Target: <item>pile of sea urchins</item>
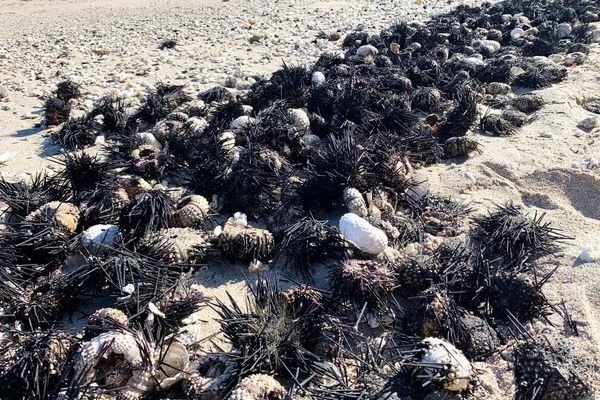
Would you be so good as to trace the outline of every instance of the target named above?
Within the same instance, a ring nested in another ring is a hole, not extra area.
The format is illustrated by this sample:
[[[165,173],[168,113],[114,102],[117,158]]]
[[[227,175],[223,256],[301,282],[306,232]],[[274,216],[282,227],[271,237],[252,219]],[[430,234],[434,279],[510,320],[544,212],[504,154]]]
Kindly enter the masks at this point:
[[[47,124],[58,124],[54,137],[65,149],[57,174],[36,174],[26,181],[0,180],[0,201],[6,205],[0,239],[0,391],[2,399],[333,399],[446,399],[491,398],[490,384],[480,384],[478,363],[501,355],[513,371],[518,399],[584,399],[593,396],[586,362],[574,353],[573,340],[563,340],[559,327],[539,328],[556,307],[543,296],[542,287],[553,273],[537,261],[556,250],[565,236],[546,223],[543,215],[530,213],[509,202],[477,217],[468,206],[430,193],[419,168],[446,158],[463,157],[479,149],[474,131],[479,119],[480,134],[511,135],[544,104],[538,93],[516,95],[512,88],[540,89],[566,78],[567,68],[583,62],[595,37],[588,23],[598,20],[598,4],[592,1],[519,0],[472,8],[463,6],[425,22],[401,22],[373,36],[360,30],[346,35],[340,54],[323,54],[311,68],[287,65],[243,92],[216,87],[196,95],[181,86],[159,83],[138,109],[127,108],[125,100],[111,95],[102,98],[86,116],[68,119],[82,88],[71,80],[63,81],[45,103]],[[243,267],[260,274],[246,301],[204,298],[194,283],[194,272],[207,265],[211,269]],[[231,346],[217,352],[205,351],[182,329],[191,314],[210,308],[219,316],[222,337]],[[98,142],[106,145],[97,155],[85,148]],[[83,330],[72,327],[86,307]],[[575,335],[577,328],[564,308],[562,313]],[[493,110],[478,118],[480,103]]]

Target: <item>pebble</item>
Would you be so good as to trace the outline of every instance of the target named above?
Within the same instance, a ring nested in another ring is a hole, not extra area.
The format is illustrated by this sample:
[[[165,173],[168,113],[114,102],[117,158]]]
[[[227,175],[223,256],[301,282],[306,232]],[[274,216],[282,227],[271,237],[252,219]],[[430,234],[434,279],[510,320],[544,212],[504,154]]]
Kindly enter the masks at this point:
[[[575,52],[567,55],[564,60],[563,65],[567,66],[584,64],[583,63],[587,57],[584,53],[580,52]]]
[[[587,117],[579,122],[577,126],[582,129],[587,130],[591,130],[597,127],[598,125],[598,119],[595,117]]]
[[[578,260],[582,263],[590,263],[594,261],[594,257],[593,250],[590,246],[585,246],[582,250],[578,258]]]
[[[478,184],[477,183],[477,179],[474,173],[466,171],[464,175],[468,182],[472,185]]]
[[[554,137],[554,134],[551,132],[543,132],[538,135],[543,138],[547,138],[550,139]]]
[[[225,80],[224,85],[228,88],[236,88],[238,83],[238,79],[232,76],[228,76]]]
[[[592,41],[600,41],[600,29],[594,29],[591,33],[591,37]]]
[[[13,159],[14,153],[12,152],[2,152],[4,153],[0,153],[0,165],[5,163],[9,161],[12,157]]]
[[[548,56],[548,59],[553,62],[559,64],[563,62],[565,58],[562,54],[552,54]]]
[[[0,86],[0,99],[4,99],[8,98],[9,94],[9,92],[7,88],[3,86]]]
[[[31,112],[26,112],[21,115],[22,120],[23,119],[35,119],[39,117]]]

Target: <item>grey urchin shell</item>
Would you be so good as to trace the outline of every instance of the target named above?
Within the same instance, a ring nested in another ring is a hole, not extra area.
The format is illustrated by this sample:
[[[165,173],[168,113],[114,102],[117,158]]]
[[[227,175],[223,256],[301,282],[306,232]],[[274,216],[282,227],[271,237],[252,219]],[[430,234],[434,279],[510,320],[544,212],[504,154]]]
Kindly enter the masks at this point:
[[[221,233],[218,237],[218,245],[222,250],[224,257],[235,260],[246,261],[250,261],[255,259],[262,260],[268,260],[272,256],[274,249],[274,238],[271,232],[265,229],[261,229],[248,226],[243,226],[233,221],[229,221],[225,225]]]
[[[271,376],[264,374],[255,374],[246,377],[237,385],[229,396],[227,400],[282,400],[286,397],[287,392],[283,386]]]
[[[498,115],[489,115],[482,118],[480,122],[480,127],[483,132],[490,134],[494,136],[509,136],[515,133],[515,127],[508,121]]]
[[[545,103],[542,97],[536,94],[532,93],[528,93],[514,98],[511,102],[511,106],[519,111],[527,113],[535,112],[542,108]]]
[[[398,274],[398,280],[400,288],[405,290],[410,293],[414,292],[418,292],[428,287],[433,283],[439,281],[442,267],[439,264],[433,257],[418,255],[413,257],[410,257],[395,265],[395,270]]]
[[[436,236],[453,237],[462,233],[466,227],[462,226],[461,220],[455,216],[439,211],[430,210],[422,212],[421,219],[424,225],[424,231]]]
[[[540,399],[549,400],[578,400],[589,399],[593,397],[593,391],[589,383],[585,381],[586,368],[590,367],[581,358],[574,354],[575,348],[567,339],[559,338],[549,335],[543,335],[520,343],[514,352],[515,364],[515,373],[518,385],[518,390],[524,394],[524,398],[532,398],[527,396],[527,392],[537,392]]]
[[[531,121],[532,117],[523,112],[513,109],[509,108],[502,111],[501,117],[516,127],[521,127],[527,123]]]
[[[198,195],[191,195],[183,198],[177,203],[175,212],[171,219],[171,226],[176,227],[192,227],[196,226],[205,220],[208,215],[210,208],[209,203],[205,197]]]
[[[492,82],[488,84],[484,85],[485,93],[493,95],[505,95],[512,92],[512,90],[511,86],[505,83],[499,82]]]
[[[485,319],[476,316],[464,310],[458,321],[459,329],[457,341],[459,346],[465,353],[469,357],[473,359],[479,359],[489,355],[495,351],[500,345],[500,341],[497,334]]]
[[[201,231],[189,228],[170,228],[157,231],[143,238],[140,244],[140,249],[145,253],[171,263],[185,263],[197,257],[202,257],[206,249],[209,245],[207,238]]]
[[[451,137],[446,140],[442,145],[445,157],[449,158],[467,156],[472,152],[477,151],[479,146],[478,142],[472,138],[467,136],[460,136],[458,137]]]
[[[31,222],[43,222],[52,221],[67,232],[72,233],[76,231],[79,222],[80,214],[80,210],[73,204],[64,202],[54,201],[45,204],[28,215],[26,219]]]

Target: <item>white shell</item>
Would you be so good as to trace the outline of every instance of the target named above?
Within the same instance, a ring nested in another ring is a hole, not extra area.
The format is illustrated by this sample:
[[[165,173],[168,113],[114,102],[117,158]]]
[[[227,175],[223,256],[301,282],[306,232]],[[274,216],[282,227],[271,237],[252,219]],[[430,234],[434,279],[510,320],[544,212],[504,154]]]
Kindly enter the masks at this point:
[[[485,64],[485,63],[482,59],[475,57],[467,57],[461,60],[460,59],[460,63],[467,66],[481,66]]]
[[[421,358],[421,362],[435,364],[446,364],[450,366],[454,375],[454,379],[449,379],[443,383],[446,390],[459,392],[467,389],[474,373],[473,369],[470,363],[463,353],[450,343],[442,339],[434,338],[427,338],[422,341],[428,348]],[[431,367],[433,375],[438,370]],[[429,370],[425,366],[424,370]]]
[[[366,220],[355,214],[351,213],[347,213],[340,218],[339,224],[339,228],[343,237],[359,249],[364,252],[371,254],[378,254],[384,251],[388,243],[388,239],[385,233],[372,225]]]
[[[10,160],[14,155],[14,153],[12,152],[2,152],[4,153],[0,153],[0,164],[3,164]]]
[[[365,201],[361,193],[357,189],[353,188],[346,188],[343,192],[344,201],[350,213],[353,213],[361,217],[366,217],[368,213],[367,206]]]
[[[166,315],[161,311],[158,308],[153,302],[149,302],[148,305],[149,312],[156,316],[158,316],[162,318],[165,318]]]
[[[253,123],[254,122],[254,118],[244,115],[237,118],[233,121],[231,123],[230,128],[233,130],[239,130],[247,127]]]
[[[162,145],[151,132],[139,132],[135,134],[145,143],[143,144],[145,144],[153,146],[159,148],[157,149],[162,149]]]
[[[222,146],[222,148],[226,150],[230,150],[234,148],[236,143],[235,142],[235,137],[234,133],[229,131],[224,131],[226,132],[222,132],[219,136],[219,140]]]
[[[523,29],[519,28],[514,28],[510,33],[512,39],[515,40],[525,36],[525,32]]]
[[[185,123],[187,127],[188,127],[196,133],[201,133],[205,130],[208,125],[207,119],[195,117],[190,117]]]
[[[500,50],[501,46],[502,45],[498,42],[493,40],[475,40],[472,42],[472,46],[476,49],[487,48],[491,53],[495,53]]]
[[[356,52],[357,55],[362,57],[371,56],[377,55],[380,51],[375,47],[371,45],[363,45],[358,48]]]
[[[110,248],[115,244],[118,238],[119,230],[118,226],[107,224],[108,225],[100,224],[92,226],[83,232],[81,238],[81,245],[89,251],[94,251]]]
[[[297,129],[302,132],[306,132],[310,126],[310,122],[309,117],[304,110],[300,108],[295,108],[297,109],[292,109],[288,110],[288,113],[292,122],[293,126]]]
[[[326,79],[325,75],[321,72],[319,71],[315,71],[317,72],[314,72],[311,79],[312,85],[316,87],[320,86],[325,83]]]

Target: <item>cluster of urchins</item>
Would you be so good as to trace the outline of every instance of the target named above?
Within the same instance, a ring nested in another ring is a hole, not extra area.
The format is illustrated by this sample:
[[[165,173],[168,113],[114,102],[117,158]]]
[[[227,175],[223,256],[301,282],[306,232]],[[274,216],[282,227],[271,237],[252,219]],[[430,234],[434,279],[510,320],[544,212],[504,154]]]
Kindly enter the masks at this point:
[[[0,296],[3,352],[0,356],[0,391],[5,399],[421,399],[485,397],[472,364],[511,346],[519,399],[583,399],[592,395],[584,378],[585,366],[570,359],[569,346],[555,334],[552,345],[544,335],[531,336],[521,323],[543,319],[552,308],[540,290],[552,273],[536,266],[539,258],[554,251],[564,237],[541,219],[509,204],[475,218],[467,206],[428,193],[418,176],[418,167],[478,150],[469,131],[476,122],[478,101],[505,111],[481,118],[482,131],[502,135],[510,134],[542,105],[537,94],[513,96],[510,85],[540,88],[564,78],[566,71],[556,54],[568,52],[568,63],[584,60],[590,33],[585,22],[598,20],[598,7],[590,2],[514,1],[475,8],[462,7],[424,23],[398,24],[373,37],[358,31],[345,37],[346,55],[324,54],[311,69],[285,66],[268,80],[260,80],[245,94],[218,87],[202,93],[195,100],[179,86],[159,84],[138,110],[129,111],[121,98],[105,97],[84,117],[69,120],[70,107],[81,87],[66,80],[46,102],[46,122],[60,125],[55,138],[68,150],[81,150],[105,136],[107,154],[97,157],[80,152],[66,153],[58,174],[33,176],[29,182],[0,181],[0,200],[7,205],[0,240]],[[205,299],[189,277],[199,265],[218,264],[223,258],[261,272],[270,264],[305,282],[282,290],[273,276],[259,278],[246,305]],[[185,318],[207,305],[220,314],[222,331],[233,349],[217,353],[201,353],[178,333]],[[93,312],[81,333],[66,328],[64,318],[91,301],[105,306]],[[326,286],[310,287],[319,264],[330,270]]]

